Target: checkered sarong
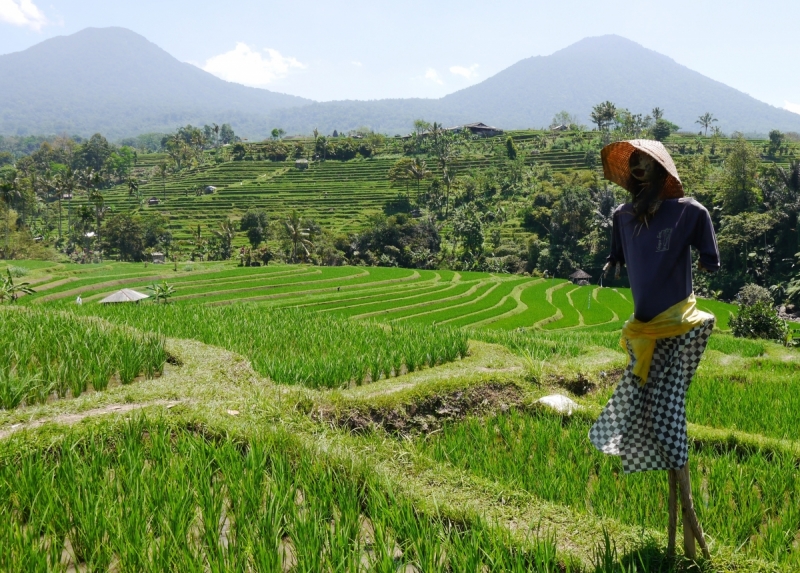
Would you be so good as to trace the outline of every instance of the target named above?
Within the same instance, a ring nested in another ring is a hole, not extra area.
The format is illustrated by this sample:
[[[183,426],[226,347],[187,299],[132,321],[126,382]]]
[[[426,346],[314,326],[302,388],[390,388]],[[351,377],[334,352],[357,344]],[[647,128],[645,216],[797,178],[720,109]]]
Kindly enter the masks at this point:
[[[629,344],[628,349],[631,360],[611,398],[590,430],[589,438],[595,447],[603,453],[620,456],[625,473],[682,468],[688,462],[688,445],[685,400],[687,390],[701,359],[714,325],[712,318],[683,335],[657,340],[647,383],[641,387],[639,378],[632,373],[634,358]]]

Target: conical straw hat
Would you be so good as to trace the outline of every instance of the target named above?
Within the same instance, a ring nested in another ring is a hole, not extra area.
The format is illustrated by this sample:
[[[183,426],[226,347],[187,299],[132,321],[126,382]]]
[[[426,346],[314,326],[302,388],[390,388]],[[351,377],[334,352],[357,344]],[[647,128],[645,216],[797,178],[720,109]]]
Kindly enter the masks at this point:
[[[630,171],[629,160],[634,151],[638,150],[647,154],[664,167],[668,175],[662,191],[659,198],[663,200],[684,197],[684,190],[674,162],[669,153],[662,143],[654,140],[637,139],[612,143],[604,147],[601,152],[604,173],[604,177],[632,193],[636,191],[632,183],[633,178]]]

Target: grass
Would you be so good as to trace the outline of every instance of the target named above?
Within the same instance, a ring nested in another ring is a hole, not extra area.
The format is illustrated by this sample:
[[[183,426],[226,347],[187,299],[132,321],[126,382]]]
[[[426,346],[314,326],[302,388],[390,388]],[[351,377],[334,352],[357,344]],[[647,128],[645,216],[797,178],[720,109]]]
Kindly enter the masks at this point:
[[[492,571],[575,570],[558,562],[552,544],[542,543],[531,551],[510,546],[506,537],[479,521],[467,525],[419,512],[409,501],[397,496],[365,468],[344,468],[304,453],[283,434],[269,435],[244,443],[228,438],[214,438],[170,427],[161,421],[140,418],[123,424],[116,433],[66,434],[57,445],[46,449],[5,452],[0,470],[0,569],[63,571],[79,565],[89,571],[123,570],[238,571],[357,571],[366,566],[371,571],[392,573],[409,567],[425,571],[471,571],[490,566]]]
[[[455,360],[466,355],[468,346],[466,333],[453,329],[414,325],[397,325],[389,328],[370,322],[356,322],[299,309],[268,309],[242,304],[218,307],[178,304],[166,305],[116,305],[85,307],[81,311],[96,313],[111,321],[167,336],[192,338],[237,352],[247,357],[256,371],[278,383],[331,388],[377,380]]]
[[[45,402],[52,397],[79,396],[90,388],[99,391],[105,390],[112,380],[128,385],[142,374],[150,378],[161,373],[167,357],[163,337],[153,334],[137,334],[99,321],[43,310],[16,309],[0,311],[0,344],[3,348],[0,358],[0,408],[8,409]]]
[[[667,514],[666,472],[622,475],[620,459],[601,454],[585,439],[591,424],[582,418],[568,419],[544,414],[510,411],[487,419],[471,418],[463,422],[446,425],[440,432],[418,441],[419,449],[437,461],[452,464],[478,475],[502,482],[511,488],[526,490],[543,499],[568,506],[585,513],[614,518],[628,524],[665,530]],[[749,557],[767,559],[792,567],[800,566],[800,554],[794,546],[796,537],[800,534],[800,492],[794,456],[761,453],[745,454],[734,451],[719,452],[693,448],[689,456],[698,515],[710,537],[719,543],[734,547]]]

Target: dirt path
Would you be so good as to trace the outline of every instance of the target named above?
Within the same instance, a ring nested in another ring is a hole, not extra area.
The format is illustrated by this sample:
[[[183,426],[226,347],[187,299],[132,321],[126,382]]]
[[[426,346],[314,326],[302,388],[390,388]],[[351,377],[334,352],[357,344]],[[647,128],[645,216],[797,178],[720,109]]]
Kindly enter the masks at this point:
[[[53,423],[65,425],[72,425],[81,421],[87,418],[111,414],[118,414],[125,413],[153,406],[164,406],[169,409],[180,403],[185,402],[184,400],[157,400],[152,402],[140,403],[110,404],[100,408],[97,408],[78,413],[63,414],[51,417],[42,418],[28,423],[20,423],[12,424],[4,429],[0,429],[0,440],[4,439],[13,434],[22,430],[38,428],[48,423]]]

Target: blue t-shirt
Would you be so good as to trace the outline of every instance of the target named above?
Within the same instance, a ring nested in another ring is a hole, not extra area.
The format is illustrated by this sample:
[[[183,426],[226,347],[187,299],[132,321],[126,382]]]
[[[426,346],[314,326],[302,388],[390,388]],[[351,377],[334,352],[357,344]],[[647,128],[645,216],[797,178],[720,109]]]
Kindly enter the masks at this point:
[[[623,204],[614,211],[611,252],[607,260],[613,265],[619,262],[626,265],[634,300],[634,315],[639,320],[647,322],[668,308],[688,297],[693,291],[690,247],[697,248],[702,266],[709,271],[717,271],[720,267],[720,259],[715,234],[709,213],[703,205],[691,198],[665,200],[650,221],[645,225],[635,218],[631,204]]]

